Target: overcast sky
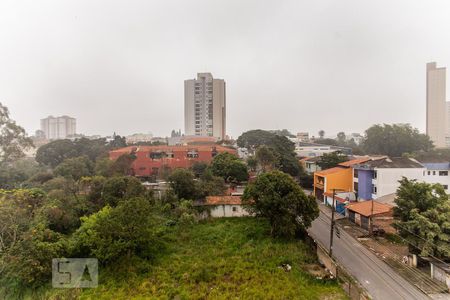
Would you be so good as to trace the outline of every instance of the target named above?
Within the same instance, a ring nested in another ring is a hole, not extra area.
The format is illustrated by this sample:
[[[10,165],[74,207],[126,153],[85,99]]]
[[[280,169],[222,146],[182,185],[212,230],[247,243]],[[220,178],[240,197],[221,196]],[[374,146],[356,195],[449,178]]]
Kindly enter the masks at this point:
[[[423,131],[425,127],[425,63],[435,60],[439,66],[450,66],[450,1],[335,0],[331,1],[230,0],[218,1],[166,0],[162,1],[64,0],[42,1],[0,0],[0,101],[9,107],[12,117],[32,135],[39,126],[39,120],[49,115],[69,115],[77,118],[78,133],[108,135],[115,131],[124,135],[140,132],[166,136],[173,129],[183,129],[183,80],[195,77],[197,72],[210,71],[214,77],[226,79],[227,87],[227,132],[235,138],[248,129],[288,129],[293,132],[308,131],[314,136],[322,128],[328,137],[340,131],[361,132],[374,123],[409,123]]]

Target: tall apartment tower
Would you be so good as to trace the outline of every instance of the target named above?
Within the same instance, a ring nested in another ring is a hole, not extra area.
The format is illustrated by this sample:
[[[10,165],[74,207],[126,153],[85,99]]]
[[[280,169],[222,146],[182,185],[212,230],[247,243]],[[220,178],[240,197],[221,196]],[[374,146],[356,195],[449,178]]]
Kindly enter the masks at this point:
[[[446,100],[446,68],[437,68],[435,62],[427,63],[426,90],[426,132],[436,147],[440,148],[447,147],[446,138],[448,131],[447,111]]]
[[[44,133],[46,138],[50,140],[63,139],[71,136],[76,134],[76,119],[66,116],[56,117],[50,116],[44,119],[41,119],[41,129]]]
[[[185,80],[184,84],[185,100],[185,135],[212,136],[220,139],[224,139],[226,134],[226,96],[225,81],[222,79],[214,79],[211,73],[197,73],[197,79]]]

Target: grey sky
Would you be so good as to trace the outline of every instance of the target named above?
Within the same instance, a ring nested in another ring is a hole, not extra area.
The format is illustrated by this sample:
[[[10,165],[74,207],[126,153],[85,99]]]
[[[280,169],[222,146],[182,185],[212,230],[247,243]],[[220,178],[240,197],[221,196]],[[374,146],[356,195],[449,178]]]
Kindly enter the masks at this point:
[[[346,132],[361,132],[374,123],[410,123],[424,131],[425,123],[425,63],[436,60],[439,66],[450,66],[450,1],[371,1],[353,0],[315,1],[250,1],[238,0],[216,1],[162,1],[64,0],[42,1],[0,0],[0,100],[10,108],[13,117],[31,133],[39,127],[39,119],[47,116],[67,114],[77,118],[79,133],[96,134],[151,132],[157,135],[168,135],[172,129],[183,128],[183,80],[195,77],[197,72],[208,71],[227,81],[227,132],[236,138],[242,131],[256,128],[275,129],[287,128],[293,132],[309,131],[314,135],[322,128],[330,135],[342,130]]]

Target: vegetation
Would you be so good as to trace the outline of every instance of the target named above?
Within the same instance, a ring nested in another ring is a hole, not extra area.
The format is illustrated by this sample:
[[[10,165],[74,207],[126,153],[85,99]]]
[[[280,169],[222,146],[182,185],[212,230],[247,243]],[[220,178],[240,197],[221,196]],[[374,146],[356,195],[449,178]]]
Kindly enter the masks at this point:
[[[276,168],[293,176],[297,176],[300,174],[301,170],[296,156],[294,143],[289,140],[286,136],[282,136],[268,131],[260,130],[251,130],[243,133],[237,140],[237,145],[240,147],[245,147],[252,153],[256,153],[257,149],[264,145],[271,150],[275,157],[274,163]]]
[[[42,298],[53,299],[77,298],[96,299],[140,299],[144,298],[157,299],[306,299],[346,299],[345,294],[335,281],[321,280],[303,271],[305,266],[316,263],[316,258],[304,242],[296,240],[273,239],[268,235],[269,225],[261,219],[249,218],[234,218],[213,220],[182,228],[173,228],[167,233],[164,250],[152,260],[151,267],[142,260],[137,260],[132,264],[121,264],[100,268],[100,285],[97,289],[69,290],[46,290],[41,292]],[[292,268],[291,272],[285,272],[280,266],[284,264],[290,264]]]
[[[10,117],[8,108],[0,103],[0,166],[11,162],[23,157],[24,155],[24,150],[26,150],[33,147],[33,144],[30,138],[28,138],[24,129],[15,123]]]
[[[412,153],[418,151],[428,151],[433,148],[433,144],[427,135],[419,133],[419,132],[416,128],[412,128],[409,124],[392,124],[394,125],[385,124],[383,125],[374,125],[365,131],[365,138],[362,145],[365,152],[371,154],[380,154],[395,157],[399,157],[406,153]]]
[[[292,237],[298,233],[304,233],[311,224],[314,219],[318,217],[319,213],[319,209],[317,203],[313,197],[307,196],[295,181],[287,174],[277,171],[272,171],[258,176],[255,182],[251,183],[246,187],[242,199],[248,210],[255,214],[258,217],[262,217],[267,219],[271,227],[271,235],[278,236]]]
[[[343,162],[348,161],[348,157],[337,150],[336,152],[328,153],[324,153],[320,158],[317,163],[321,168],[323,170],[331,168],[338,166],[338,164]]]
[[[410,251],[425,256],[435,256],[444,259],[450,259],[450,201],[442,186],[438,184],[432,185],[425,183],[421,183],[404,178],[400,181],[401,185],[397,191],[397,198],[394,200],[397,205],[394,211],[399,220],[395,225],[398,230],[400,235],[407,240],[411,247]]]
[[[215,156],[210,166],[210,169],[213,175],[223,178],[226,182],[233,183],[237,183],[247,181],[248,175],[247,166],[240,160],[234,155],[227,152],[223,152]]]

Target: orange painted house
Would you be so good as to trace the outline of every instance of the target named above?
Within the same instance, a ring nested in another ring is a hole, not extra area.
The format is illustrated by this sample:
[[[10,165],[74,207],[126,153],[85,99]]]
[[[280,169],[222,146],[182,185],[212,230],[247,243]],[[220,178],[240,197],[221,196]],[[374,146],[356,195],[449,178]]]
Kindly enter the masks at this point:
[[[109,156],[111,160],[115,160],[125,154],[133,154],[136,158],[132,164],[132,173],[136,176],[144,177],[157,176],[164,170],[169,170],[179,168],[189,168],[196,162],[203,162],[210,163],[216,154],[227,152],[237,156],[236,150],[217,145],[193,145],[191,146],[131,146],[118,149],[109,152]]]
[[[332,193],[334,188],[342,191],[351,192],[353,191],[353,170],[352,166],[369,160],[371,159],[365,157],[361,158],[355,159],[341,163],[336,167],[324,170],[319,171],[314,173],[314,195],[318,200],[324,201],[324,193]]]

